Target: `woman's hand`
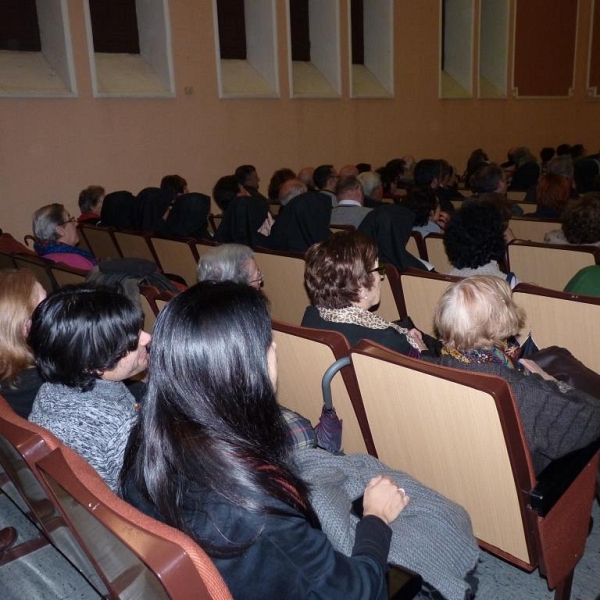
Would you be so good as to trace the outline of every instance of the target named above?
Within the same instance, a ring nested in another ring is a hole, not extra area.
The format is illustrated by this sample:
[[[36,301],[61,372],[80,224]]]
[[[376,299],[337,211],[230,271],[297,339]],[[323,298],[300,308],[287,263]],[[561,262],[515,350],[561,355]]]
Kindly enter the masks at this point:
[[[270,212],[268,212],[267,217],[261,226],[257,231],[261,234],[265,236],[269,236],[271,231],[271,228],[274,222],[274,219]]]
[[[365,490],[363,500],[363,516],[371,515],[379,517],[388,525],[397,518],[400,513],[409,503],[410,499],[403,489],[398,487],[389,477],[380,475],[370,480]]]
[[[415,328],[409,330],[409,335],[414,338],[417,343],[419,347],[419,350],[423,351],[427,351],[428,349],[426,345],[423,340],[422,333],[421,331]]]

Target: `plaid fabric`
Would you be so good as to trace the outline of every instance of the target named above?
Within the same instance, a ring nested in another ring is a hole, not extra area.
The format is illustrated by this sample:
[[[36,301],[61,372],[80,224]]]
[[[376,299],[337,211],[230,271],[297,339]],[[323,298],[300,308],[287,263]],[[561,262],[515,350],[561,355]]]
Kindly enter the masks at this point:
[[[316,439],[315,432],[311,423],[308,419],[293,411],[282,406],[281,411],[288,427],[288,442],[293,449],[316,448]]]

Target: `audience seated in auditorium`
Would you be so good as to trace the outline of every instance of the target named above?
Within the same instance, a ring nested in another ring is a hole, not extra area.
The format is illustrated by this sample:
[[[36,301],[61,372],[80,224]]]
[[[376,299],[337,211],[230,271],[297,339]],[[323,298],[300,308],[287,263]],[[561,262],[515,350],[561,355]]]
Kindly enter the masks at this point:
[[[77,219],[77,223],[83,223],[97,225],[100,220],[100,215],[105,194],[105,190],[102,186],[91,185],[81,191],[79,195],[78,204],[81,213]]]
[[[505,172],[502,167],[494,163],[485,163],[471,176],[470,183],[470,188],[477,197],[482,197],[488,194],[495,194],[494,198],[501,194],[506,199],[507,184]],[[502,202],[510,210],[510,214],[514,216],[519,216],[523,215],[523,209],[515,203]]]
[[[268,188],[268,201],[273,204],[278,204],[280,190],[283,184],[288,181],[297,177],[294,171],[288,168],[281,168],[274,172],[270,180]]]
[[[259,197],[250,195],[238,182],[234,176],[226,176],[219,179],[213,189],[213,197],[223,212],[223,216],[215,236],[216,240],[221,243],[240,243],[253,247],[266,245],[273,221],[268,209],[268,205]]]
[[[64,443],[78,452],[94,467],[109,486],[115,491],[130,430],[137,419],[137,403],[122,381],[144,371],[148,361],[146,348],[150,341],[150,335],[142,330],[143,318],[140,308],[125,296],[109,288],[99,288],[84,285],[65,287],[53,293],[35,309],[27,341],[35,355],[36,363],[45,381],[35,399],[29,419],[51,431]]]
[[[438,223],[441,211],[438,199],[433,190],[429,189],[413,188],[401,201],[401,205],[409,209],[416,216],[412,230],[418,232],[425,238],[431,233],[437,233],[441,234],[443,230]]]
[[[515,165],[515,169],[510,183],[509,190],[514,191],[527,191],[531,186],[536,184],[540,176],[541,171],[540,166],[535,157],[529,149],[525,147],[519,147],[514,149],[513,156]]]
[[[32,227],[35,238],[34,249],[38,255],[50,260],[88,271],[95,266],[96,260],[89,251],[76,247],[80,240],[78,231],[76,218],[71,216],[62,204],[54,203],[42,207],[33,213]]]
[[[254,252],[250,247],[239,244],[229,243],[215,247],[202,254],[199,260],[197,268],[198,281],[229,281],[246,284],[259,290],[263,284],[263,277],[255,258]]]
[[[535,212],[528,213],[524,216],[546,219],[560,219],[564,211],[567,206],[572,188],[571,182],[563,176],[552,173],[547,173],[538,180],[535,196],[537,201],[537,206]]]
[[[544,238],[544,243],[555,244],[589,245],[600,246],[600,192],[590,192],[577,199],[571,201],[563,213],[561,228],[547,232]]]
[[[294,178],[286,181],[280,186],[278,199],[281,208],[285,207],[289,202],[293,198],[308,191],[307,185],[299,179]]]
[[[336,232],[329,240],[313,245],[306,254],[305,285],[311,302],[302,319],[302,326],[337,331],[345,335],[352,346],[364,338],[381,344],[395,351],[418,358],[427,348],[420,331],[387,321],[369,310],[380,304],[381,282],[385,275],[385,267],[379,263],[376,243],[362,232]]]
[[[100,225],[106,227],[114,227],[119,229],[132,230],[136,229],[138,224],[138,199],[129,191],[122,190],[109,193],[105,196],[102,207],[101,214]]]
[[[447,161],[443,159],[440,159],[441,171],[440,181],[436,193],[441,205],[443,204],[449,212],[451,205],[452,209],[451,212],[454,212],[454,206],[451,201],[459,201],[464,199],[463,195],[458,189],[458,179],[455,167]]]
[[[36,279],[31,271],[26,269],[19,270],[3,269],[0,273],[0,393],[8,402],[17,414],[25,419],[29,416],[34,399],[43,381],[35,367],[33,354],[27,344],[26,339],[32,314],[37,305],[46,297],[46,292]]]
[[[325,194],[331,199],[332,208],[337,205],[337,200],[335,192],[336,186],[339,179],[338,173],[332,165],[320,165],[314,170],[313,177],[316,189]]]
[[[336,187],[337,206],[332,209],[330,225],[349,225],[358,228],[365,217],[372,209],[364,207],[363,190],[357,177],[353,175],[341,176]]]
[[[327,239],[331,234],[329,227],[332,209],[330,196],[319,192],[310,192],[296,196],[288,203],[273,225],[268,241],[268,247],[275,250],[304,253],[314,243]]]
[[[262,199],[263,201],[268,202],[268,200],[259,190],[260,178],[255,167],[252,165],[242,165],[237,167],[234,174],[239,183],[246,189],[251,196],[256,196]]]
[[[445,213],[444,217],[445,221],[454,211],[454,207],[448,194],[444,193],[438,196],[438,189],[442,182],[442,161],[438,159],[423,159],[416,164],[414,171],[414,181],[415,187],[423,189],[431,189],[436,195],[440,204],[441,211]]]
[[[389,477],[376,477],[365,487],[363,504],[365,515],[357,527],[353,555],[349,558],[335,551],[323,532],[309,500],[307,486],[295,473],[286,439],[286,426],[276,400],[277,362],[270,320],[263,295],[247,286],[228,282],[202,282],[175,297],[160,313],[155,328],[148,388],[139,425],[132,439],[121,476],[123,496],[137,508],[191,535],[212,558],[234,597],[255,598],[284,598],[292,589],[297,597],[377,599],[385,597],[384,577],[391,535],[390,525],[410,500]]]
[[[358,174],[358,179],[362,187],[364,199],[363,200],[364,206],[368,208],[377,208],[383,205],[382,199],[383,195],[383,188],[381,176],[378,172],[370,171],[365,171]]]
[[[511,348],[508,344],[508,339],[518,334],[525,322],[524,311],[515,304],[508,284],[498,277],[476,276],[452,284],[443,295],[435,311],[434,323],[443,345],[441,357],[433,360],[445,366],[500,376],[510,384],[519,410],[524,431],[532,457],[535,470],[538,474],[553,460],[589,444],[600,437],[600,401],[551,377],[530,361],[517,362],[514,352],[519,346]]]
[[[387,204],[368,214],[360,225],[359,230],[374,240],[378,248],[380,262],[391,264],[400,270],[410,267],[422,270],[429,270],[434,269],[432,265],[410,254],[406,249],[406,245],[410,237],[415,218],[414,213],[405,207],[397,204]]]
[[[540,159],[542,174],[546,173],[548,169],[548,165],[549,161],[553,159],[555,155],[555,148],[551,147],[545,147],[540,150]]]
[[[162,233],[166,235],[177,237],[193,237],[198,241],[204,239],[211,239],[208,230],[208,216],[210,212],[210,198],[204,194],[193,192],[179,194],[175,199],[168,213]]]
[[[463,277],[470,277],[476,275],[492,275],[509,281],[512,288],[519,282],[513,273],[507,274],[501,270],[499,264],[504,260],[505,250],[505,234],[507,222],[499,207],[488,200],[474,200],[468,202],[458,211],[454,214],[447,226],[444,235],[444,245],[447,256],[453,267],[447,274]]]
[[[569,194],[569,198],[576,198],[580,196],[575,188],[573,162],[571,157],[568,153],[560,156],[556,156],[549,161],[546,169],[546,173],[559,175],[567,179],[571,187]],[[537,204],[537,199],[536,195],[537,191],[537,183],[528,189],[523,201],[527,203],[532,203]]]

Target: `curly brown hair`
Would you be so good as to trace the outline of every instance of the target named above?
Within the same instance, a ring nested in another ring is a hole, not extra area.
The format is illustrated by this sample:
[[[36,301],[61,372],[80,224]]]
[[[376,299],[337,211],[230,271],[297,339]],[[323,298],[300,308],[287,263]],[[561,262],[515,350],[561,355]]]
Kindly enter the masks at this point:
[[[600,241],[600,192],[589,192],[571,203],[564,212],[562,228],[566,238],[572,244],[592,244]]]
[[[360,301],[360,287],[370,290],[374,284],[374,274],[368,272],[375,267],[378,257],[378,250],[374,241],[366,235],[355,231],[344,231],[333,234],[329,239],[311,246],[305,256],[305,286],[312,305],[327,308],[344,308]]]
[[[563,212],[567,205],[571,190],[571,183],[567,178],[557,174],[551,173],[547,173],[539,179],[536,189],[536,197],[538,206],[545,206],[555,210],[559,213]]]

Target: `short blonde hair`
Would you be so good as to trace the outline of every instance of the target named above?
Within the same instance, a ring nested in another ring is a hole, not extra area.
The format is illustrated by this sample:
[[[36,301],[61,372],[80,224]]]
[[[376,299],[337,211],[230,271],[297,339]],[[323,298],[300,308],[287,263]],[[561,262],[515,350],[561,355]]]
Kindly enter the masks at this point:
[[[525,324],[525,312],[513,302],[510,286],[501,278],[493,276],[473,276],[452,284],[442,296],[435,310],[434,323],[439,337],[444,344],[463,351],[502,346],[510,336],[516,335]]]
[[[28,270],[7,270],[0,270],[0,381],[12,384],[23,370],[33,365],[34,361],[33,354],[26,342],[27,324],[36,306],[36,300],[34,292],[37,281],[32,272]]]

